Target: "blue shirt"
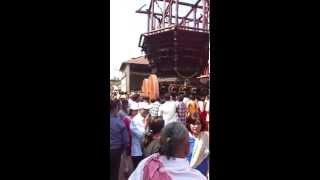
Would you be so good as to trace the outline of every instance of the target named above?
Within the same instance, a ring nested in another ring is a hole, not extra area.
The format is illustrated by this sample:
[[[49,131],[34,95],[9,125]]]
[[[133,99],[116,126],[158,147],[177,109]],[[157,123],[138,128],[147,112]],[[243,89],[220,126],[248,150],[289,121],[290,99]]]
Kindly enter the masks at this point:
[[[118,116],[113,116],[111,113],[110,115],[110,149],[121,149],[127,147],[129,143],[129,137],[128,132],[123,122],[122,122]]]
[[[202,161],[195,169],[199,170],[202,174],[206,176],[206,172],[208,168],[208,157]],[[189,137],[188,141],[189,145],[189,151],[186,158],[187,158],[188,161],[191,162],[191,160],[193,152],[194,145],[195,143],[195,139],[193,137]]]

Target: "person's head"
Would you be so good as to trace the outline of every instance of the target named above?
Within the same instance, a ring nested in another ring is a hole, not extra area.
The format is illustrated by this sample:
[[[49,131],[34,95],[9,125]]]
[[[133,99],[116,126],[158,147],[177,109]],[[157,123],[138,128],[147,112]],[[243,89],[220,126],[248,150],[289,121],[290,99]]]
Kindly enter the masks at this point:
[[[144,107],[139,107],[140,109],[140,111],[139,111],[141,115],[141,116],[145,118],[149,113],[150,107],[150,105],[144,105]]]
[[[177,157],[178,158],[184,158],[187,154],[189,150],[188,139],[188,131],[184,125],[180,122],[171,122],[164,127],[161,133],[160,144],[160,155],[165,155],[168,159]]]
[[[175,101],[176,101],[176,95],[174,93],[172,96],[172,100]]]
[[[133,101],[137,101],[139,96],[138,94],[133,93],[131,96],[131,98]]]
[[[155,135],[159,134],[163,128],[164,126],[164,119],[163,121],[161,117],[152,117],[148,120],[148,124],[147,128],[148,130],[145,134],[144,138],[143,143],[142,143],[144,147],[147,147],[150,143]]]
[[[186,120],[187,126],[187,128],[191,134],[196,135],[197,135],[202,131],[205,126],[205,124],[203,124],[203,123],[200,119],[199,113],[192,113],[189,117],[188,116]]]
[[[127,99],[126,95],[125,94],[121,94],[120,96],[120,100],[123,101]]]
[[[154,134],[152,135],[160,133],[164,126],[164,120],[160,117],[152,117],[152,119],[151,117],[148,125],[148,128],[151,134]]]
[[[154,103],[156,100],[157,99],[151,98],[151,103]]]
[[[160,103],[163,104],[165,102],[165,98],[162,96],[160,99]]]
[[[122,99],[121,102],[122,106],[122,110],[126,111],[128,107],[128,101],[126,99]]]
[[[168,93],[167,94],[166,93],[164,97],[165,101],[170,101],[170,94]]]
[[[119,110],[118,115],[120,119],[122,119],[126,117],[126,114],[123,110]]]
[[[113,100],[111,100],[110,103],[110,112],[114,114],[117,114],[120,108],[120,104],[119,100],[115,99]]]
[[[178,98],[178,101],[181,101],[179,102],[183,101],[183,96],[181,94]]]
[[[190,95],[190,99],[193,100],[195,100],[195,96],[194,95]]]
[[[150,103],[149,102],[149,97],[143,97],[143,101],[146,102]]]
[[[129,116],[133,117],[134,116],[138,114],[138,110],[135,110],[129,109]]]
[[[142,117],[146,117],[147,116],[149,112],[148,111],[144,109],[140,109],[139,112],[140,113]]]
[[[131,116],[135,116],[138,112],[139,108],[138,107],[138,103],[133,102],[129,108],[129,115]]]

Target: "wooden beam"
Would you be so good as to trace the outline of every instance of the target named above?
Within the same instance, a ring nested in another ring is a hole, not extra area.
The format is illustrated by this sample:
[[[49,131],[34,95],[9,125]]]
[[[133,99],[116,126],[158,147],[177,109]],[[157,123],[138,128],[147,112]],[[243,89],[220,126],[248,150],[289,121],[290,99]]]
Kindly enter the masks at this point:
[[[164,28],[164,22],[165,24],[164,20],[165,22],[165,18],[167,15],[172,6],[171,6],[173,2],[173,0],[170,0],[169,4],[166,6],[165,5],[166,0],[165,2],[164,0],[164,8],[163,6],[164,9],[163,16],[161,20],[161,22]],[[171,21],[170,19],[169,21]],[[169,24],[171,24],[170,22]]]
[[[164,28],[165,28],[165,24],[166,10],[166,1],[163,1],[163,13],[161,21],[161,26],[159,27]]]
[[[201,0],[198,0],[195,4],[195,6],[190,9],[188,13],[187,13],[183,19],[180,24],[181,25],[185,22],[186,18],[190,15],[192,11],[196,9],[195,7],[198,5]],[[193,20],[192,19],[192,21],[193,21]]]
[[[156,16],[162,16],[162,14],[160,13],[154,13],[154,17],[155,17],[159,20],[161,21],[159,17]],[[147,14],[148,14],[148,11],[136,11],[136,13]],[[186,20],[193,21],[193,19],[191,18],[186,18]],[[178,17],[178,19],[182,19],[185,17]],[[176,18],[176,16],[171,16],[174,18]],[[203,22],[199,19],[197,19],[201,21],[199,22]]]
[[[149,73],[135,72],[130,72],[131,75],[146,76],[149,76],[151,74]]]
[[[179,5],[183,5],[191,7],[195,6],[196,5],[184,2],[178,2]],[[199,5],[197,5],[196,8],[203,8],[203,6]],[[172,1],[175,3],[176,3],[176,0]],[[160,1],[164,1],[162,0],[157,0]]]

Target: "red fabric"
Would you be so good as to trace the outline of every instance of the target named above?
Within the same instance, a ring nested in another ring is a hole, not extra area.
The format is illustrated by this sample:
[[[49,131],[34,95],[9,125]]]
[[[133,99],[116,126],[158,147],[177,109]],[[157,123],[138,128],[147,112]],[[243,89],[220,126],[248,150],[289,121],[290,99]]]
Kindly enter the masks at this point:
[[[203,125],[204,124],[205,124],[205,128],[204,126],[203,129],[204,131],[208,131],[208,124],[206,120],[207,111],[206,113],[206,111],[202,112],[201,113],[199,109],[199,113],[200,119]]]
[[[129,117],[127,116],[126,116],[122,119],[127,129],[129,137],[129,147],[128,145],[127,150],[128,154],[131,154],[131,140],[132,140],[130,128],[130,121],[131,121]]]
[[[161,154],[158,153],[151,155],[152,156],[146,163],[143,170],[144,174],[143,176],[143,180],[172,180],[170,176],[165,172],[163,165],[160,161],[159,159],[160,155]]]

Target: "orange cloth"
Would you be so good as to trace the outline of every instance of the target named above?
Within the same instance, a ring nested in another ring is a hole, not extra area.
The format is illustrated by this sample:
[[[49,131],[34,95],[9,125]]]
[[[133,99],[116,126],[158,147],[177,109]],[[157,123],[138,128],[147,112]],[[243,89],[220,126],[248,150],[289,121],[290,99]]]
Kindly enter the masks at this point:
[[[188,114],[191,114],[197,112],[197,106],[195,101],[191,100],[189,100],[186,105],[187,105],[187,110]]]
[[[149,85],[149,89],[148,87],[149,92],[148,92],[150,100],[151,99],[155,99],[159,97],[159,83],[156,75],[152,74],[151,74],[148,79],[149,81],[148,80]]]
[[[147,78],[149,79],[144,79],[141,88],[141,93],[140,95],[145,97],[149,97],[151,99],[155,99],[159,97],[159,84],[157,76],[153,74],[152,74]]]
[[[148,79],[144,79],[142,84],[141,91],[141,96],[147,97],[148,95],[149,88],[148,85],[149,87],[148,83],[149,85],[149,80]]]

